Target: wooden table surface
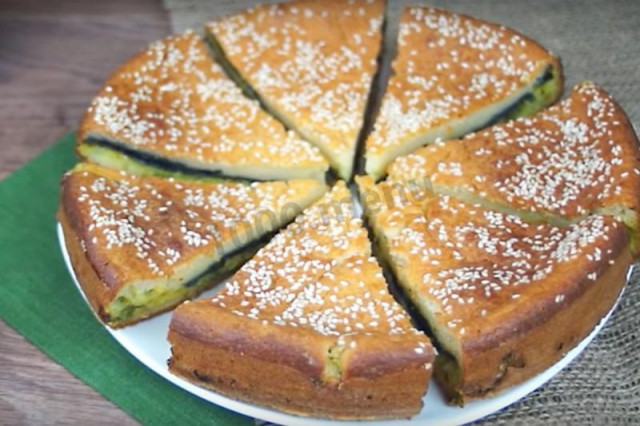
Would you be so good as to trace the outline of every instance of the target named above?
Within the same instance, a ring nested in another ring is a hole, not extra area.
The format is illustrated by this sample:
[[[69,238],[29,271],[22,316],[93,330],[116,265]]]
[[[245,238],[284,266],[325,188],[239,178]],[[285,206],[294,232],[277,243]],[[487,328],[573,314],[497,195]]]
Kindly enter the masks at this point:
[[[22,0],[16,1],[0,0],[0,179],[27,162],[64,134],[75,129],[82,114],[104,80],[115,67],[148,43],[170,33],[168,17],[159,0],[115,0],[98,2],[77,0]],[[0,424],[137,424],[128,415],[61,367],[0,321]]]

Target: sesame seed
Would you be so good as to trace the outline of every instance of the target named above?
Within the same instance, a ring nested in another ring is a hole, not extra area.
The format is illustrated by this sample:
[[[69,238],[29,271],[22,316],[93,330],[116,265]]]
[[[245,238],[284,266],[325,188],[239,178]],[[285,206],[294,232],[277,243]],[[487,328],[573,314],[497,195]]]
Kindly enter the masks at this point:
[[[281,124],[260,109],[258,102],[245,97],[240,89],[211,58],[201,38],[193,32],[189,31],[153,43],[110,79],[107,86],[93,101],[83,127],[92,134],[106,134],[129,146],[164,156],[204,164],[230,163],[234,166],[263,166],[288,168],[292,165],[316,166],[325,164],[325,160],[317,149],[301,139],[292,132],[287,132]]]
[[[550,54],[535,44],[520,37],[510,29],[446,11],[422,7],[410,7],[403,16],[399,25],[398,42],[398,54],[393,63],[393,75],[387,88],[373,132],[367,142],[367,154],[374,154],[402,143],[423,133],[439,129],[454,120],[472,113],[486,104],[516,94],[545,69],[540,65],[550,62]],[[430,54],[422,58],[412,54],[416,47],[426,43]],[[457,50],[464,50],[464,56],[459,54]],[[438,62],[431,58],[441,58]]]
[[[438,312],[439,319],[447,328],[459,330],[459,335],[464,335],[477,319],[477,315],[488,318],[497,313],[507,304],[526,304],[527,296],[552,285],[558,290],[557,277],[566,273],[566,265],[571,265],[571,270],[583,270],[607,257],[614,258],[613,251],[609,248],[624,229],[615,217],[594,214],[563,227],[543,223],[531,224],[519,217],[485,209],[448,196],[435,196],[424,189],[413,194],[413,199],[402,205],[384,202],[383,193],[398,182],[388,180],[376,185],[366,186],[366,190],[379,191],[379,203],[367,207],[370,222],[384,244],[392,263],[410,272],[402,285]],[[449,247],[440,235],[446,235],[454,244]],[[564,300],[564,296],[556,296],[556,304]],[[594,281],[596,274],[591,272],[587,278]]]
[[[364,334],[373,332],[391,335],[415,334],[408,316],[388,291],[381,269],[371,252],[367,233],[360,218],[354,215],[350,208],[340,212],[330,207],[338,200],[349,199],[349,191],[341,181],[321,200],[308,209],[283,231],[278,234],[233,276],[222,292],[211,299],[212,303],[219,304],[220,297],[225,296],[226,309],[237,310],[271,324],[309,329],[324,335],[340,337],[353,333]],[[424,346],[417,345],[416,353],[423,353],[425,347],[430,347],[426,336],[419,334],[420,341]]]
[[[362,125],[368,94],[377,66],[376,58],[380,44],[383,15],[382,2],[343,4],[339,8],[327,7],[321,2],[308,4],[303,14],[307,19],[300,19],[297,7],[289,3],[259,6],[209,23],[207,27],[224,49],[226,57],[268,104],[276,106],[273,110],[282,116],[333,158],[344,156],[352,157],[358,134]],[[364,28],[352,42],[352,32],[345,28]]]
[[[637,163],[634,142],[628,139],[628,129],[612,117],[619,116],[622,112],[613,99],[601,89],[592,84],[584,84],[575,88],[570,98],[532,117],[518,119],[483,130],[460,139],[425,147],[395,161],[388,170],[392,179],[423,179],[427,176],[433,188],[446,187],[454,191],[460,188],[491,201],[508,204],[512,208],[534,212],[544,212],[572,218],[581,217],[610,206],[619,206],[636,209],[636,197],[628,195],[635,192]],[[487,167],[483,161],[472,162],[466,157],[468,152],[482,153],[490,151],[494,167]]]
[[[86,228],[84,246],[99,246],[107,261],[114,270],[123,270],[122,275],[127,276],[126,270],[135,270],[143,276],[171,276],[179,261],[189,261],[197,253],[208,256],[213,263],[221,254],[216,252],[217,245],[231,243],[237,239],[236,229],[253,229],[258,221],[268,215],[280,214],[283,206],[290,202],[298,202],[309,191],[309,181],[265,182],[248,185],[240,183],[183,183],[178,185],[167,179],[118,174],[116,178],[108,178],[96,173],[72,173],[65,178],[64,189],[74,194],[86,194],[86,197],[75,197],[76,209],[86,216],[81,225]],[[261,233],[267,232],[265,223],[261,222]],[[181,217],[181,220],[166,220],[165,217]],[[162,200],[153,194],[163,193]],[[275,222],[267,226],[277,226]]]

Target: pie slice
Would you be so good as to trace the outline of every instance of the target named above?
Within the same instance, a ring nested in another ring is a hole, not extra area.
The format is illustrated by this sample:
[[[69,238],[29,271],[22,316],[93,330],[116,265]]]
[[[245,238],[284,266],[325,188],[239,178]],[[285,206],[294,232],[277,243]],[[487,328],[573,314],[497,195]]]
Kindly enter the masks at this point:
[[[531,39],[510,29],[470,17],[442,10],[420,7],[409,7],[404,10],[399,26],[398,53],[392,65],[394,73],[390,80],[373,130],[366,142],[366,173],[377,179],[384,175],[387,166],[394,158],[411,152],[420,146],[442,139],[455,138],[498,121],[531,114],[550,104],[559,97],[563,86],[562,70],[559,60]]]
[[[389,168],[389,177],[394,180],[410,180],[433,189],[437,192],[456,196],[504,211],[523,210],[529,219],[577,218],[590,213],[614,214],[634,229],[638,229],[638,215],[640,211],[640,171],[638,141],[631,125],[623,111],[605,91],[592,83],[587,82],[575,87],[568,99],[530,118],[525,118],[494,126],[461,139],[435,144],[398,159]]]
[[[377,68],[377,59],[381,44],[384,0],[341,0],[335,1],[299,0],[291,2],[273,5],[264,5],[209,23],[207,29],[211,43],[220,60],[232,75],[263,103],[266,108],[290,128],[321,149],[341,178],[349,180],[353,168],[358,136],[363,123],[369,93]]]
[[[290,221],[305,207],[320,197],[327,188],[317,180],[293,180],[288,182],[232,183],[180,182],[173,179],[134,176],[89,164],[80,164],[63,178],[61,204],[58,216],[63,229],[68,252],[77,278],[98,317],[113,328],[128,325],[166,310],[210,287],[224,277],[230,275],[262,245],[274,231]]]
[[[213,60],[203,40],[192,32],[187,32],[154,43],[116,70],[93,101],[80,126],[78,152],[84,158],[92,162],[141,174],[172,176],[176,177],[182,174],[199,174],[240,178],[252,180],[270,180],[300,178],[324,179],[328,164],[317,149],[299,138],[294,132],[286,131],[282,125],[262,110],[257,101],[246,98],[235,84]]]
[[[435,195],[424,190],[402,192],[397,182],[384,182],[376,187],[370,177],[359,179],[361,195],[368,219],[384,258],[399,284],[428,324],[439,352],[434,365],[434,376],[453,402],[462,403],[468,399],[482,397],[521,382],[550,367],[585,337],[611,308],[622,289],[632,258],[627,227],[612,216],[593,215],[566,227],[528,223],[518,217],[488,210],[447,196]]]
[[[350,194],[344,183],[340,182],[323,199],[308,209],[245,264],[215,297],[183,304],[174,311],[170,327],[169,340],[172,346],[171,371],[191,381],[235,398],[300,415],[341,419],[408,417],[419,412],[430,375],[434,352],[424,333],[413,328],[407,315],[390,294],[380,268],[371,252],[367,232],[352,212]]]

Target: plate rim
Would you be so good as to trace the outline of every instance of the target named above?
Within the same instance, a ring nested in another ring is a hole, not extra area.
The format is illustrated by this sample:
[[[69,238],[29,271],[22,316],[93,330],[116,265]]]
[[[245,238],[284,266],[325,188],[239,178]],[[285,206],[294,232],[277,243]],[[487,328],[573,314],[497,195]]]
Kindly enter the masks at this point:
[[[469,402],[463,407],[454,407],[444,404],[444,398],[433,378],[430,379],[428,391],[423,398],[424,404],[421,411],[410,419],[372,420],[335,420],[312,417],[304,417],[291,414],[231,398],[210,389],[198,386],[169,372],[166,360],[160,362],[147,354],[138,343],[131,340],[132,330],[162,319],[167,322],[166,326],[173,310],[167,312],[139,323],[120,329],[114,329],[104,324],[100,323],[113,339],[144,366],[174,385],[208,402],[249,417],[282,425],[305,426],[336,425],[383,426],[417,425],[436,422],[440,425],[460,425],[481,419],[517,402],[524,398],[547,383],[582,353],[608,321],[620,302],[634,269],[634,264],[630,264],[626,276],[626,281],[612,307],[601,319],[591,332],[552,366],[524,382],[506,389],[489,398]],[[92,310],[84,292],[78,281],[69,257],[61,224],[56,221],[56,231],[61,253],[66,267],[74,283],[88,307]],[[452,414],[443,418],[433,417],[421,418],[430,409],[428,398],[433,399],[435,394],[435,398],[440,398],[444,409]],[[198,297],[207,297],[213,290],[209,290]],[[164,343],[169,346],[165,332]],[[220,289],[224,281],[214,287]]]

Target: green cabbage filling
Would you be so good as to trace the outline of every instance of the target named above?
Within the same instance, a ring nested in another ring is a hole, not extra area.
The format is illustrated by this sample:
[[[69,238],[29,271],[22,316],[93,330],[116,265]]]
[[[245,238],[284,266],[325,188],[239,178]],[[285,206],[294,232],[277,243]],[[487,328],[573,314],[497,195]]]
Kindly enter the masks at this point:
[[[261,244],[256,242],[239,252],[231,255],[213,265],[204,273],[176,287],[164,287],[160,285],[141,291],[135,285],[127,286],[116,299],[107,306],[106,311],[109,317],[109,324],[119,324],[141,319],[161,311],[196,295],[230,275],[255,254]]]
[[[323,373],[323,382],[334,383],[340,380],[342,373],[342,365],[341,356],[344,351],[345,347],[339,344],[335,344],[328,349],[327,356]]]
[[[216,172],[208,172],[204,171],[190,170],[186,167],[173,167],[162,164],[158,161],[153,160],[150,156],[141,156],[130,152],[126,152],[114,143],[101,141],[88,140],[80,144],[77,149],[79,154],[83,157],[93,162],[103,166],[124,171],[128,173],[143,176],[152,176],[185,180],[191,180],[215,182],[223,182],[223,178],[216,176]]]
[[[560,75],[559,71],[554,66],[549,66],[543,75],[539,78],[539,82],[533,87],[531,92],[524,96],[501,117],[498,121],[506,121],[520,117],[533,115],[552,103],[559,95],[562,90]]]
[[[638,249],[640,246],[640,235],[636,212],[632,209],[621,205],[616,205],[600,209],[596,213],[615,217],[619,220],[623,222],[630,232],[630,248],[633,253],[638,253]]]

